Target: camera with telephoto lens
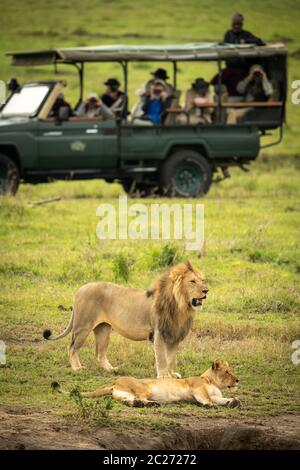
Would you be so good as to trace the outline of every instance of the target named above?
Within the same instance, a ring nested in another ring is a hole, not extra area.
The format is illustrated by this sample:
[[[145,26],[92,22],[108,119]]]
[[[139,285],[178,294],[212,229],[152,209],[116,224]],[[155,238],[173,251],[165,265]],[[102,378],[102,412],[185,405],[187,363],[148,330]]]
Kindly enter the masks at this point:
[[[154,88],[153,91],[154,95],[159,96],[162,92],[163,91],[159,88]]]

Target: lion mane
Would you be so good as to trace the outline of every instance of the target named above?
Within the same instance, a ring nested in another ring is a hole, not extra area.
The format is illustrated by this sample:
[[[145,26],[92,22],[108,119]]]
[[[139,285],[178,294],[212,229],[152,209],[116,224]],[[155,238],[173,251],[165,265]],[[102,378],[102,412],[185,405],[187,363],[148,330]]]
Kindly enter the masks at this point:
[[[187,335],[192,325],[194,313],[189,300],[187,291],[183,282],[186,275],[189,271],[196,272],[192,265],[188,262],[178,265],[160,276],[155,283],[152,289],[148,291],[149,295],[153,295],[152,313],[154,321],[161,335],[168,344],[174,344],[183,340]]]

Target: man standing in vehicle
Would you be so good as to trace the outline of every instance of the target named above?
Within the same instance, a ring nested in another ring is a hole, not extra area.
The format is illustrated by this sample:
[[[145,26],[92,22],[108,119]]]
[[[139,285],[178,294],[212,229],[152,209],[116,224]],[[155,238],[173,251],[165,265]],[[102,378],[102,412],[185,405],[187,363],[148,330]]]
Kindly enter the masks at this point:
[[[235,13],[232,18],[231,29],[225,33],[223,43],[242,44],[253,44],[261,47],[264,43],[261,39],[257,37],[250,32],[243,29],[244,19],[243,15],[239,13]]]

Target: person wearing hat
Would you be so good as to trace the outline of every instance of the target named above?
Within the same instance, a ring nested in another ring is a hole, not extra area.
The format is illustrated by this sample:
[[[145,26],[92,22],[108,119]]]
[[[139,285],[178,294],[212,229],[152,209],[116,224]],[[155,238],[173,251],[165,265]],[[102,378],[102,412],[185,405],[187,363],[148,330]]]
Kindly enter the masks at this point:
[[[142,117],[144,113],[143,108],[146,102],[150,95],[152,85],[157,81],[162,82],[164,86],[169,98],[174,98],[174,89],[171,85],[166,82],[169,78],[166,70],[162,68],[159,68],[149,74],[153,77],[149,80],[141,87],[136,90],[135,93],[140,99],[140,101],[134,105],[131,111],[131,119],[136,119]]]
[[[87,117],[91,118],[98,117],[104,119],[113,119],[114,115],[113,111],[104,104],[102,100],[98,97],[97,93],[93,92],[88,95],[87,99],[80,104],[76,112],[76,115],[82,117]]]
[[[203,107],[203,105],[212,104],[213,100],[211,93],[209,89],[209,83],[202,78],[197,78],[192,84],[191,88],[187,91],[186,95],[184,111],[188,113],[189,119],[190,124],[197,124],[201,123],[210,124],[212,121],[212,116],[213,108]],[[180,123],[187,123],[187,118],[183,115],[179,115],[178,119]]]
[[[119,113],[119,116],[126,119],[128,113],[127,110],[127,98],[124,92],[120,91],[120,81],[114,78],[109,78],[104,84],[106,87],[105,93],[101,97],[102,102],[106,107],[111,109],[114,114]]]
[[[68,108],[69,116],[71,116],[73,115],[73,111],[70,104],[65,99],[65,97],[63,93],[59,93],[54,103],[50,112],[49,113],[48,117],[52,117],[57,118],[59,117],[59,113],[61,108]]]
[[[224,43],[239,44],[253,44],[257,46],[261,46],[265,44],[261,39],[257,37],[250,32],[243,29],[244,19],[243,15],[239,13],[235,13],[232,17],[231,24],[231,29],[226,32],[224,36]]]
[[[96,92],[90,93],[85,101],[80,104],[76,113],[77,116],[98,117],[105,119],[112,119],[117,116],[123,118],[127,118],[127,98],[125,94],[119,90],[120,86],[120,82],[117,79],[111,78],[104,83],[106,87],[105,93],[99,98]]]
[[[258,64],[254,64],[249,70],[248,76],[239,82],[237,86],[237,90],[243,97],[244,101],[249,102],[260,102],[271,101],[273,96],[274,91],[272,84],[269,80],[262,66]],[[233,124],[237,122],[237,119],[242,117],[252,108],[243,108],[245,109],[235,110],[233,109],[229,111],[228,120],[228,124]]]
[[[243,96],[245,101],[269,101],[273,94],[273,87],[271,83],[268,79],[266,73],[261,65],[255,63],[250,69],[247,77],[240,81],[237,86],[237,91]]]
[[[151,83],[156,80],[163,80],[168,90],[169,97],[170,96],[172,96],[174,92],[174,89],[172,85],[168,83],[167,84],[167,80],[171,77],[169,77],[166,70],[162,68],[159,68],[152,72],[151,73],[153,79],[148,82],[151,86]]]
[[[165,115],[166,110],[170,107],[172,98],[168,95],[168,91],[167,86],[163,80],[159,79],[155,79],[153,83],[149,87],[149,95],[145,96],[144,102],[142,106],[142,115],[133,121],[136,125],[157,125],[162,123]]]

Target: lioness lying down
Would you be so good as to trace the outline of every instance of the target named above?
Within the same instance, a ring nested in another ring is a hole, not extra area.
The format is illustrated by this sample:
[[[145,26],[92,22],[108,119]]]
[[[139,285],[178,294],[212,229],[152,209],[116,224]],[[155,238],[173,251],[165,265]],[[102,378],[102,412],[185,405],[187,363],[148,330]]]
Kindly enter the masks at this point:
[[[215,407],[219,405],[226,406],[231,408],[240,407],[240,401],[236,398],[224,398],[220,389],[225,388],[236,389],[239,380],[229,366],[227,362],[222,362],[215,360],[210,368],[205,371],[200,377],[192,377],[184,379],[164,378],[166,379],[138,379],[131,377],[121,377],[112,385],[90,392],[81,393],[81,397],[98,397],[110,395],[115,399],[129,406],[135,407],[154,406],[158,406],[162,403],[187,402],[192,403],[199,403],[208,407]],[[57,382],[52,382],[52,388],[62,393],[70,394],[62,390]]]
[[[56,340],[64,337],[72,331],[72,340],[68,349],[71,366],[74,371],[81,368],[78,352],[91,332],[94,332],[96,343],[96,356],[101,366],[108,371],[113,369],[106,355],[112,329],[127,338],[138,341],[152,339],[154,344],[157,374],[158,378],[165,377],[176,377],[181,376],[173,371],[173,365],[179,344],[186,336],[190,330],[195,312],[205,298],[208,290],[200,272],[187,261],[172,268],[158,278],[152,289],[148,290],[137,289],[108,282],[95,282],[84,285],[75,294],[73,305],[73,312],[68,325],[64,331],[57,336],[53,336],[50,330],[45,330],[43,334],[44,338],[50,340]]]

